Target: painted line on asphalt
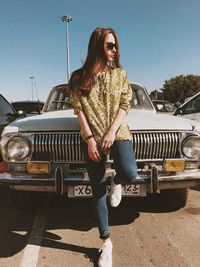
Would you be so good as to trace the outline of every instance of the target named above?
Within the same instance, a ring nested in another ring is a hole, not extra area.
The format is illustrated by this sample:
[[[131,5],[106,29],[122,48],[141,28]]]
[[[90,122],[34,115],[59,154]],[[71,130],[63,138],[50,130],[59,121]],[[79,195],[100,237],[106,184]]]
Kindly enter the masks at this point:
[[[47,209],[50,197],[50,193],[43,206],[38,211],[30,235],[28,242],[26,246],[23,254],[21,263],[19,267],[36,267],[38,262],[40,247],[43,236],[43,233],[45,229],[46,223],[47,213]]]

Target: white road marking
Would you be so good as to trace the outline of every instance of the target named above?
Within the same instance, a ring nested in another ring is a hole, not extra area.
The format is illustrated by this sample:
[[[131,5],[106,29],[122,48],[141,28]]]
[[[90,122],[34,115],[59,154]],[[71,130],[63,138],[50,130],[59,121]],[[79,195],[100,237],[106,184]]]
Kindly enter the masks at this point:
[[[45,202],[43,207],[40,208],[37,213],[35,221],[33,225],[31,233],[26,247],[24,251],[21,263],[19,267],[36,267],[37,265],[39,254],[41,242],[43,237],[43,233],[46,225],[47,209],[48,204],[49,200],[50,197],[48,197]]]

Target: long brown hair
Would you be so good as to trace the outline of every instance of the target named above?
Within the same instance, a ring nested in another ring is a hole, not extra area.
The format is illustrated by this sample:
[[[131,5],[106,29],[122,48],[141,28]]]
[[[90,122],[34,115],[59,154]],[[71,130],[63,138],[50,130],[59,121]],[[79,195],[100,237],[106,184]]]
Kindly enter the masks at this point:
[[[86,92],[85,93],[89,92],[94,84],[94,75],[105,68],[107,61],[106,55],[104,49],[104,44],[106,36],[110,33],[112,33],[115,39],[116,49],[116,55],[114,61],[116,67],[120,67],[120,61],[119,63],[120,55],[119,44],[116,32],[111,28],[96,28],[92,33],[89,42],[88,47],[88,51],[87,56],[85,62],[81,68],[73,72],[69,81],[69,86],[71,90],[75,89],[77,87],[82,91]]]

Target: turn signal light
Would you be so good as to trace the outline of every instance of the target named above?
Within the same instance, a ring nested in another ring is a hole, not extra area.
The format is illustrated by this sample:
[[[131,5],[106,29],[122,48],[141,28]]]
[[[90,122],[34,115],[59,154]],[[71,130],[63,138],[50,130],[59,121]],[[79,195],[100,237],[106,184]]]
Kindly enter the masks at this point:
[[[8,164],[6,162],[2,161],[1,163],[0,161],[0,173],[3,173],[8,171]]]
[[[48,174],[49,172],[49,163],[47,162],[28,162],[27,165],[27,169],[28,173],[33,174]]]
[[[183,171],[185,168],[185,160],[183,159],[166,159],[165,161],[164,159],[163,166],[163,170],[166,171]]]

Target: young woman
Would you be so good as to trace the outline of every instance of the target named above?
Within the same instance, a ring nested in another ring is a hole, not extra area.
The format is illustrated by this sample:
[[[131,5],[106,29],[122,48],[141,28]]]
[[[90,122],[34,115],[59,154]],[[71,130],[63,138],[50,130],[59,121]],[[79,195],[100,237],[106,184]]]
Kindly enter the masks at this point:
[[[126,72],[121,66],[119,60],[120,55],[118,39],[115,31],[110,28],[96,28],[93,32],[89,41],[87,57],[83,67],[73,72],[69,82],[72,95],[72,100],[75,114],[77,114],[81,130],[81,134],[83,139],[82,148],[93,192],[93,201],[99,229],[100,237],[103,241],[103,245],[101,249],[101,254],[99,260],[99,267],[112,267],[112,243],[109,235],[108,222],[108,211],[106,199],[106,179],[105,175],[106,167],[106,155],[109,151],[113,160],[115,168],[116,174],[111,177],[111,190],[109,199],[111,206],[116,207],[119,205],[122,195],[122,183],[126,184],[131,182],[137,177],[137,168],[135,159],[135,155],[132,148],[131,135],[128,127],[124,120],[126,115],[129,111],[132,92]]]

